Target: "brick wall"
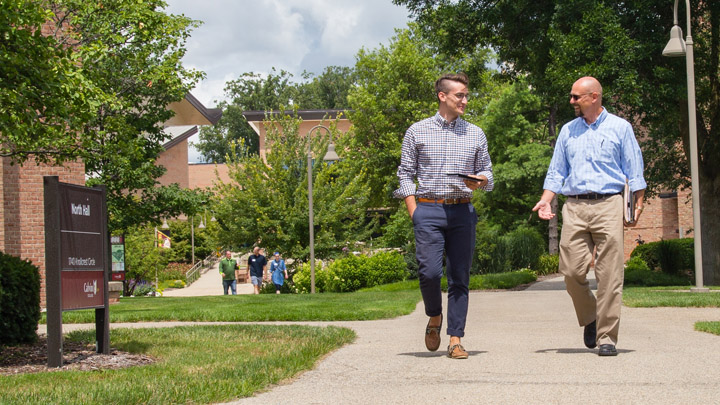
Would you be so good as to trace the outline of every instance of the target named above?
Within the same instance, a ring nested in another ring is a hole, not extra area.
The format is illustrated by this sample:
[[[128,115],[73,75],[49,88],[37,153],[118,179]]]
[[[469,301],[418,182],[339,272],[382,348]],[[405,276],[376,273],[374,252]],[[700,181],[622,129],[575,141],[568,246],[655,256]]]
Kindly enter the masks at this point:
[[[63,167],[38,165],[31,161],[26,162],[23,166],[11,165],[9,158],[2,158],[0,184],[0,189],[2,197],[2,209],[0,215],[2,230],[0,234],[0,245],[5,253],[29,260],[40,268],[41,282],[41,307],[45,307],[46,303],[45,282],[45,253],[43,176],[58,176],[61,182],[84,185],[85,181],[84,164],[79,162],[68,163]]]
[[[184,140],[171,148],[161,153],[157,160],[157,165],[161,165],[167,169],[166,173],[158,179],[159,183],[165,185],[176,183],[182,188],[189,188],[188,161],[188,145],[187,140]]]
[[[212,188],[218,182],[218,177],[224,183],[230,183],[230,178],[228,174],[228,166],[225,164],[203,163],[194,163],[188,165],[189,184],[189,188]]]
[[[626,261],[630,256],[631,252],[637,245],[638,238],[648,243],[665,239],[675,239],[681,237],[692,237],[692,206],[689,189],[675,193],[662,193],[658,196],[645,201],[644,210],[635,228],[625,227],[624,234],[624,252]]]

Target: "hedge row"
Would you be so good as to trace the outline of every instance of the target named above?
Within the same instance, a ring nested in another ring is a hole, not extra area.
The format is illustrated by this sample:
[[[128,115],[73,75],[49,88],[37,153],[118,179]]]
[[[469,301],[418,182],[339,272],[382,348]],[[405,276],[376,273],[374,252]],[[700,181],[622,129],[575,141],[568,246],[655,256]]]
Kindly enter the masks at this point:
[[[40,310],[40,276],[38,268],[28,261],[0,252],[0,345],[10,345],[35,342],[37,338],[37,326],[41,315]]]

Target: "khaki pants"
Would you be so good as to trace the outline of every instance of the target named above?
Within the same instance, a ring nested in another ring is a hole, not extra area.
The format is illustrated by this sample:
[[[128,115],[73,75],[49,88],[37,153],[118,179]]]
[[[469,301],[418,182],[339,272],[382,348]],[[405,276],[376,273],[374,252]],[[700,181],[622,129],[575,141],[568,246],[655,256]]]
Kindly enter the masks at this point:
[[[565,277],[566,288],[572,299],[580,327],[597,320],[597,344],[616,344],[618,336],[624,274],[623,232],[622,209],[622,195],[616,195],[602,200],[580,200],[569,198],[562,208],[563,224],[561,233],[559,270]],[[595,263],[595,274],[598,285],[596,298],[591,291],[586,277],[591,265],[593,252],[597,247],[597,255]]]

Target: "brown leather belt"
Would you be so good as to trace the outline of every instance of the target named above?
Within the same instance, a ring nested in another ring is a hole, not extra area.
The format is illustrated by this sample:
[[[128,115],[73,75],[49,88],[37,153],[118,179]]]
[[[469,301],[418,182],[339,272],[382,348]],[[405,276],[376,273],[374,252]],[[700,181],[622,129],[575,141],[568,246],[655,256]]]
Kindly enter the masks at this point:
[[[574,195],[568,196],[568,198],[577,199],[581,199],[598,200],[603,199],[620,194],[620,193],[601,194],[597,193],[588,193],[590,194]]]
[[[447,204],[463,204],[472,202],[470,198],[455,198],[437,199],[423,198],[419,198],[416,200],[420,203],[424,203]]]

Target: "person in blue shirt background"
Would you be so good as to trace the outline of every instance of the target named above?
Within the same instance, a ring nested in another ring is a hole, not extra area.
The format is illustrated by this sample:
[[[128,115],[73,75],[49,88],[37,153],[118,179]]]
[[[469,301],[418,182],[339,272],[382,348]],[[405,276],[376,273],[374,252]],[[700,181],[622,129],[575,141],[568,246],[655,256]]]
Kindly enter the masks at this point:
[[[584,344],[589,348],[599,347],[599,356],[616,356],[624,273],[623,201],[622,192],[627,182],[635,197],[635,224],[642,213],[644,193],[646,185],[643,175],[644,166],[641,151],[629,122],[607,111],[602,104],[602,87],[594,77],[582,77],[573,84],[569,101],[578,117],[562,127],[544,183],[544,190],[539,202],[533,208],[541,219],[549,220],[555,216],[551,209],[550,203],[557,193],[569,196],[562,209],[563,223],[561,234],[559,271],[565,276],[566,288],[572,299],[579,324],[584,327]],[[593,260],[593,250],[597,248],[594,268],[597,284],[597,297],[592,293],[586,276]]]
[[[288,276],[284,260],[280,256],[279,252],[274,252],[274,259],[270,263],[270,267],[271,277],[272,281],[275,286],[276,290],[276,294],[280,294],[284,281]]]

